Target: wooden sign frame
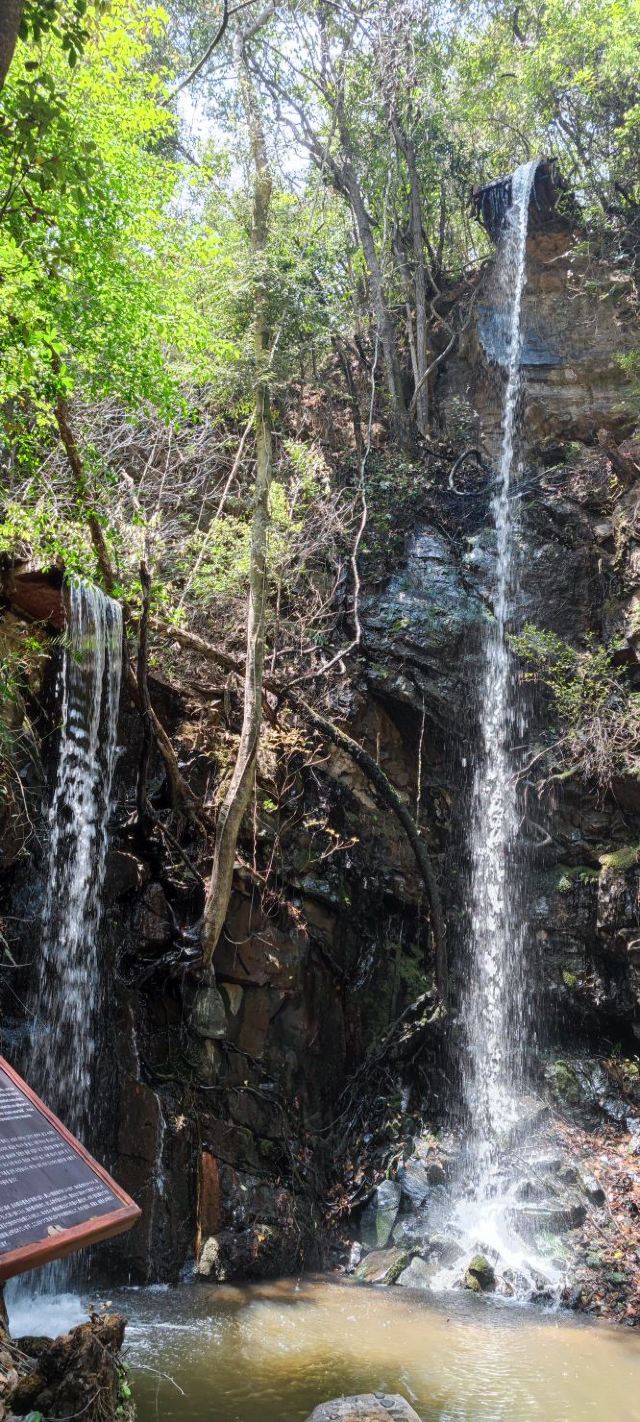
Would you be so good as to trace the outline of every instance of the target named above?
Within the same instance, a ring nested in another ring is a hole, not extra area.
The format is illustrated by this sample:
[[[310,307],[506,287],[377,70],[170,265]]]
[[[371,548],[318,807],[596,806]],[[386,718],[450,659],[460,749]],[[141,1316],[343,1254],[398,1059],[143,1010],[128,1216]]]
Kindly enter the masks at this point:
[[[53,1235],[0,1254],[0,1285],[15,1275],[64,1257],[77,1250],[126,1232],[140,1220],[142,1211],[101,1165],[89,1153],[4,1058],[0,1057],[0,1070],[42,1116],[88,1168],[92,1174],[120,1201],[120,1207],[106,1214],[94,1216],[77,1225],[61,1229]]]

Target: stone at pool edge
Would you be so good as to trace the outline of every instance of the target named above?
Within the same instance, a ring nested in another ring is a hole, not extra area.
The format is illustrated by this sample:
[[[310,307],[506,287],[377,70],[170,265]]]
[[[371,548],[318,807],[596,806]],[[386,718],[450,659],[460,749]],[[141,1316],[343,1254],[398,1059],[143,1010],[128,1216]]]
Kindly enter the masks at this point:
[[[398,1286],[416,1289],[429,1289],[433,1279],[441,1267],[437,1260],[426,1261],[417,1256],[411,1260],[407,1267],[403,1269],[396,1281]]]
[[[379,1393],[372,1393],[334,1399],[317,1406],[307,1419],[307,1422],[394,1422],[420,1422],[417,1413],[402,1396]]]
[[[494,1290],[496,1285],[496,1278],[494,1268],[484,1255],[476,1254],[470,1261],[465,1272],[464,1287],[474,1292],[488,1292]]]
[[[409,1265],[410,1255],[405,1249],[393,1247],[388,1249],[375,1251],[367,1255],[358,1266],[355,1272],[355,1279],[360,1282],[391,1285],[395,1283],[401,1273]]]

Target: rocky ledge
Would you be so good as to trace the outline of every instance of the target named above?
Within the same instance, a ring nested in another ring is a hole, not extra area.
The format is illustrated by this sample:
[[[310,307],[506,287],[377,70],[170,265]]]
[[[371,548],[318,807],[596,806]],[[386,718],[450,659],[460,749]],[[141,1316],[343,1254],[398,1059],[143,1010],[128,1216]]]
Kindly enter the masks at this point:
[[[47,1337],[29,1337],[13,1340],[4,1325],[0,1324],[0,1422],[8,1422],[19,1417],[67,1419],[80,1416],[87,1422],[131,1422],[133,1407],[120,1354],[124,1338],[125,1320],[117,1315],[94,1315],[88,1322],[53,1340]]]

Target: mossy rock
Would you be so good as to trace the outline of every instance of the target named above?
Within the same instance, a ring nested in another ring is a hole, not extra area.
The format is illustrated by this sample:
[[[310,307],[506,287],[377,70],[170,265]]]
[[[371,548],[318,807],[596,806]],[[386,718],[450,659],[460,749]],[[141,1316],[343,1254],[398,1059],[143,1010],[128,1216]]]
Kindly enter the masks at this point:
[[[42,1335],[28,1335],[15,1340],[15,1346],[29,1357],[34,1358],[38,1358],[50,1349],[52,1342],[50,1337]]]
[[[8,1399],[12,1411],[19,1415],[24,1415],[30,1412],[46,1385],[46,1380],[43,1375],[36,1371],[22,1376]]]
[[[600,862],[603,870],[613,874],[623,874],[640,864],[640,845],[636,844],[621,847],[616,850],[600,856]]]
[[[465,1287],[474,1292],[487,1292],[493,1290],[496,1284],[495,1272],[493,1266],[485,1256],[478,1252],[469,1262],[465,1275]]]
[[[578,1078],[574,1070],[564,1062],[559,1060],[553,1063],[550,1070],[552,1088],[557,1098],[564,1103],[571,1106],[577,1106],[581,1104],[583,1097],[582,1089]]]
[[[359,1265],[355,1273],[355,1278],[360,1282],[390,1285],[394,1284],[410,1262],[411,1254],[404,1249],[397,1247],[374,1251],[366,1256]]]

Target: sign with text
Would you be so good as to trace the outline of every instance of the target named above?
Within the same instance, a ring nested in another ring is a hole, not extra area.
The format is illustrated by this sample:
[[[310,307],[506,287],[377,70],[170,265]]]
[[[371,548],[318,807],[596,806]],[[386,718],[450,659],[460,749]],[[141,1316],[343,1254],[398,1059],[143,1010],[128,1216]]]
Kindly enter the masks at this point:
[[[79,1143],[10,1066],[0,1056],[0,1282],[131,1228],[140,1218],[141,1210]]]

